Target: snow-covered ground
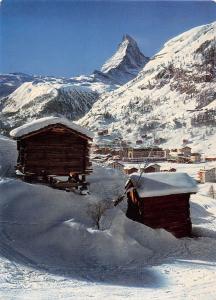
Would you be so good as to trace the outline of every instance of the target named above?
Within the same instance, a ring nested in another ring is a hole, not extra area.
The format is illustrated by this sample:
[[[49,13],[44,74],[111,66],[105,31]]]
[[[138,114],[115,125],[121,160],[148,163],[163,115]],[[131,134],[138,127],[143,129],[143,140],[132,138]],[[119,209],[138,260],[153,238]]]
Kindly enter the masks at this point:
[[[122,192],[125,180],[121,174],[114,170],[95,166],[94,172],[88,179],[90,183],[91,195],[83,196],[52,189],[46,186],[25,183],[12,177],[16,156],[16,146],[14,142],[1,136],[0,141],[0,264],[1,271],[0,284],[0,299],[7,299],[103,299],[215,299],[216,291],[216,200],[206,196],[210,185],[200,185],[198,194],[192,196],[191,203],[191,210],[195,238],[177,239],[164,230],[154,230],[126,218],[124,213],[126,203],[107,209],[100,223],[101,230],[97,230],[91,212],[100,201],[109,203]],[[185,165],[189,173],[192,165]]]

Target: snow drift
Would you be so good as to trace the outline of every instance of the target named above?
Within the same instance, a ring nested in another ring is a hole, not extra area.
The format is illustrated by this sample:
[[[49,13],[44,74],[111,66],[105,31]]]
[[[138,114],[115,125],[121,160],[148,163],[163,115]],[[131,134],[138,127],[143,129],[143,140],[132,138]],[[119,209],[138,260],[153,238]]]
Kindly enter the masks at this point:
[[[111,270],[118,268],[122,268],[130,273],[130,279],[139,267],[140,274],[145,271],[145,267],[162,263],[168,260],[185,259],[202,259],[215,261],[216,257],[214,249],[216,245],[215,236],[207,226],[216,206],[209,198],[200,195],[193,197],[192,208],[192,214],[193,220],[196,225],[196,234],[199,235],[202,231],[208,236],[197,239],[184,239],[178,240],[169,233],[163,230],[154,230],[143,225],[132,221],[125,216],[125,203],[118,207],[114,208],[111,201],[123,192],[126,179],[117,171],[110,169],[94,166],[94,172],[89,178],[91,195],[84,196],[57,190],[41,185],[30,184],[14,179],[5,178],[3,170],[9,164],[13,164],[16,157],[16,151],[13,142],[1,136],[0,143],[1,164],[0,199],[0,221],[2,225],[0,231],[1,243],[12,249],[13,256],[21,262],[45,269],[51,272],[61,272],[66,271],[71,275],[79,278],[88,274],[92,278],[99,280],[102,269]],[[100,221],[100,230],[96,229],[94,217],[92,219],[91,209],[97,206],[102,201],[108,202],[110,208],[105,211]],[[205,222],[206,229],[200,230],[198,226]],[[103,280],[110,277],[109,271]],[[120,271],[119,278],[125,276]]]

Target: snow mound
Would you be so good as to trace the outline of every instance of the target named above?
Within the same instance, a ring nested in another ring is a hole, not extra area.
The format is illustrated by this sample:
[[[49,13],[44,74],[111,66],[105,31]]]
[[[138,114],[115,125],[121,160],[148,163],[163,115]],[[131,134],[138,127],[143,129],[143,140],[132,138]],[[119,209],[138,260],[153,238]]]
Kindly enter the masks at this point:
[[[203,277],[195,286],[199,270],[199,262],[211,282],[211,296],[214,292],[213,275],[209,265],[215,268],[216,256],[215,252],[216,242],[215,223],[216,205],[214,200],[200,194],[192,195],[191,208],[194,232],[198,238],[192,239],[177,239],[165,230],[155,230],[129,219],[125,215],[125,202],[116,207],[112,207],[112,200],[124,191],[125,178],[117,170],[94,166],[94,173],[88,177],[91,194],[86,196],[55,190],[47,186],[25,183],[16,179],[8,178],[2,173],[0,183],[0,263],[5,259],[5,268],[12,270],[12,283],[8,282],[10,276],[4,275],[1,282],[1,286],[12,286],[15,280],[22,278],[22,270],[31,275],[27,279],[31,287],[40,279],[33,275],[39,269],[47,272],[42,278],[50,276],[48,272],[54,274],[54,280],[61,277],[66,286],[72,278],[89,280],[86,285],[89,289],[90,281],[97,285],[102,282],[125,286],[132,288],[136,287],[151,288],[149,292],[163,293],[165,300],[167,295],[166,291],[172,287],[170,300],[176,296],[176,285],[181,290],[186,278],[186,271],[190,270],[191,281],[189,287],[194,286],[189,295],[199,295],[195,287],[199,285],[200,291],[203,285],[209,287],[207,283],[203,283]],[[15,142],[0,136],[0,166],[12,165],[16,157]],[[101,202],[109,204],[109,208],[103,213],[99,223],[100,229],[97,229],[95,220],[91,213],[92,209],[97,207]],[[166,290],[161,289],[157,291],[156,287],[161,287],[167,277]],[[141,289],[137,292],[145,294],[148,289]],[[26,268],[32,268],[28,273]],[[185,297],[176,297],[180,299]]]
[[[157,252],[158,244],[165,250],[168,244],[173,248],[177,247],[178,241],[170,234],[162,230],[156,231],[143,225],[129,220],[121,209],[117,208],[108,209],[101,221],[101,230],[97,230],[95,226],[95,222],[90,213],[90,207],[96,208],[100,201],[98,198],[103,197],[101,189],[106,189],[105,182],[106,174],[106,169],[96,168],[95,175],[101,177],[100,184],[94,183],[95,177],[93,176],[89,179],[92,192],[90,196],[82,196],[54,190],[45,186],[27,184],[16,180],[8,181],[3,182],[0,186],[1,192],[1,202],[0,206],[1,216],[1,222],[5,225],[3,231],[5,235],[14,241],[12,247],[26,258],[43,267],[62,269],[62,268],[69,269],[73,272],[78,272],[78,268],[93,268],[97,266],[107,266],[111,267],[118,266],[129,266],[132,262],[133,266],[141,264],[147,264],[148,260]],[[109,192],[111,194],[116,179],[121,182],[116,173],[112,171],[113,179],[110,181]]]
[[[94,166],[94,173],[87,178],[90,183],[90,195],[83,196],[73,193],[68,193],[50,188],[42,185],[34,185],[11,179],[3,179],[0,183],[0,222],[4,224],[0,231],[0,236],[10,243],[10,247],[26,259],[42,267],[68,269],[75,274],[79,269],[93,268],[97,266],[127,266],[133,263],[134,265],[147,264],[148,260],[157,250],[159,242],[163,250],[168,242],[172,248],[177,246],[178,242],[171,234],[163,230],[154,230],[143,225],[132,221],[125,216],[124,207],[113,208],[112,201],[124,191],[125,179],[119,171]],[[100,221],[100,230],[97,229],[95,219],[90,212],[98,207],[102,201],[108,203],[110,208],[106,210]],[[6,145],[6,141],[2,138],[0,142],[1,146]],[[15,155],[13,150],[10,155]],[[7,144],[8,148],[12,147]]]

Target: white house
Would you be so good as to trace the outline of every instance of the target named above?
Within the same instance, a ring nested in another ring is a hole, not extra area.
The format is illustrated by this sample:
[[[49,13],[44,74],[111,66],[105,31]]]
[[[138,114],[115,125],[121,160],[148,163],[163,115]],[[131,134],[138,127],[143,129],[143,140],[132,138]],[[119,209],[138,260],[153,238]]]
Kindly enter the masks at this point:
[[[209,169],[203,169],[199,171],[198,176],[200,180],[201,183],[210,182],[216,182],[216,167]]]

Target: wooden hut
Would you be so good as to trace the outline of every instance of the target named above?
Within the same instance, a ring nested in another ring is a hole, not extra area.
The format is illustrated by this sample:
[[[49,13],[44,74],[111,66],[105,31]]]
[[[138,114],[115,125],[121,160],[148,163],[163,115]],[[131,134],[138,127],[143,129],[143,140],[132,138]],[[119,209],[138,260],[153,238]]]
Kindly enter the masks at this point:
[[[26,175],[38,176],[43,175],[69,176],[71,174],[82,175],[84,180],[86,174],[88,174],[92,171],[91,164],[89,160],[89,155],[90,143],[94,136],[86,129],[64,118],[50,117],[46,118],[43,118],[24,125],[11,131],[11,136],[17,140],[18,157],[16,169]]]
[[[190,217],[190,203],[189,205],[190,193],[197,193],[197,186],[195,181],[185,173],[179,173],[161,172],[159,173],[145,173],[141,175],[138,173],[131,175],[130,178],[126,184],[127,198],[128,200],[127,217],[133,220],[144,224],[153,228],[162,228],[170,232],[178,238],[191,235],[191,231],[192,227]]]
[[[124,169],[124,173],[128,175],[130,175],[130,174],[138,172],[138,169],[135,167],[130,166],[132,167],[127,166],[129,167],[125,167]]]
[[[143,168],[140,168],[140,172],[149,173],[156,172],[160,172],[160,170],[161,166],[158,164],[149,164],[149,165]]]

